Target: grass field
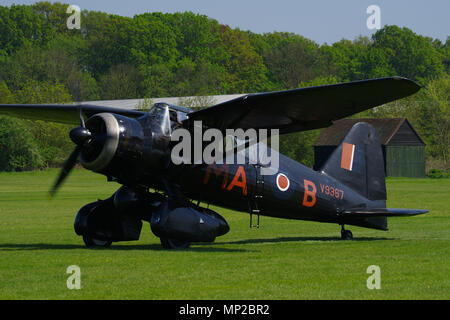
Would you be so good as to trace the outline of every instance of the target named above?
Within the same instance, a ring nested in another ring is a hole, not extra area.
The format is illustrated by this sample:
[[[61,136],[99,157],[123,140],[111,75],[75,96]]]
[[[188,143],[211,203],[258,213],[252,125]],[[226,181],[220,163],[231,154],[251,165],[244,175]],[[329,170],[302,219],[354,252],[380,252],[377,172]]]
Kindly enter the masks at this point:
[[[55,199],[48,200],[46,194],[57,174],[55,170],[42,172],[0,173],[0,299],[450,299],[450,179],[388,179],[388,207],[427,209],[431,212],[423,216],[389,219],[389,232],[350,227],[356,240],[340,242],[340,226],[300,221],[283,220],[261,217],[261,229],[249,229],[249,214],[216,208],[229,222],[231,231],[211,244],[196,244],[186,251],[165,251],[160,246],[159,239],[153,235],[148,224],[144,224],[139,242],[115,243],[110,249],[86,249],[81,238],[74,233],[73,220],[78,209],[85,204],[111,195],[119,186],[114,183],[107,183],[104,177],[82,170],[75,169]],[[81,270],[81,290],[68,290],[66,268],[71,265],[78,265]],[[365,284],[369,276],[366,272],[369,265],[378,265],[381,270],[381,290],[369,290]]]

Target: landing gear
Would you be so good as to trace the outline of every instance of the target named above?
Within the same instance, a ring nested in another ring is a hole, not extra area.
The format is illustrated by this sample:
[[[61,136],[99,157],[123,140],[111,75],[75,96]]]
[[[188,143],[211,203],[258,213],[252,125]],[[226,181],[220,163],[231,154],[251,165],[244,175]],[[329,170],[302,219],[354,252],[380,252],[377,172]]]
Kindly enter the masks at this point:
[[[113,241],[133,241],[138,240],[141,232],[142,224],[140,213],[143,211],[140,206],[130,208],[137,210],[137,214],[129,213],[123,209],[118,209],[114,203],[115,195],[105,200],[100,200],[83,206],[78,212],[74,223],[74,227],[76,234],[82,236],[86,247],[91,248],[105,248],[110,247]]]
[[[341,239],[344,240],[351,240],[353,239],[353,235],[351,231],[349,230],[345,230],[344,225],[340,226],[342,227],[341,232]]]
[[[161,244],[163,248],[168,249],[172,249],[177,250],[186,249],[190,246],[190,242],[183,241],[174,239],[164,238],[160,238]]]
[[[90,248],[97,247],[101,247],[106,248],[111,246],[112,242],[112,241],[105,240],[101,240],[97,239],[84,235],[83,236],[83,240],[86,246],[86,247]]]

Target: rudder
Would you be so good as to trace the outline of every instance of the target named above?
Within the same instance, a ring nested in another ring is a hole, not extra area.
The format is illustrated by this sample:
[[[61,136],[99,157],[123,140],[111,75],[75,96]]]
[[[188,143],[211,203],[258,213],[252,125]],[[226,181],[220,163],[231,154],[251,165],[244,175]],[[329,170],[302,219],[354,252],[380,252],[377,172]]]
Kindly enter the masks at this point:
[[[355,124],[337,148],[333,152],[330,157],[320,171],[326,173],[354,190],[366,198],[373,201],[380,201],[385,206],[386,195],[385,174],[385,166],[382,148],[378,134],[375,128],[369,124],[364,122],[360,122]]]

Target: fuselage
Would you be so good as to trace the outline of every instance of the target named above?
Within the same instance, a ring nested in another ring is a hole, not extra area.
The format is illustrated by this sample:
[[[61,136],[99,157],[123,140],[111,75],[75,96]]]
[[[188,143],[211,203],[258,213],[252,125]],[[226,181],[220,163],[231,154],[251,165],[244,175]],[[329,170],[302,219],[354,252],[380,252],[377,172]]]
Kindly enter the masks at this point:
[[[376,203],[367,199],[362,191],[351,188],[323,171],[315,171],[271,149],[262,142],[257,143],[258,152],[254,153],[247,147],[231,153],[232,161],[227,157],[229,153],[223,152],[225,158],[212,164],[188,164],[192,162],[175,165],[171,153],[175,142],[170,140],[181,120],[174,121],[170,119],[182,119],[181,112],[186,118],[186,113],[172,109],[167,105],[153,107],[153,112],[134,121],[118,117],[117,152],[111,154],[112,161],[101,172],[110,178],[130,187],[138,185],[160,190],[172,195],[176,194],[195,200],[253,214],[281,218],[306,220],[344,224],[350,224],[386,230],[384,226],[361,217],[349,219],[342,214],[346,209],[380,207],[380,202]],[[267,149],[266,155],[277,156],[276,165],[259,160],[260,147]],[[244,140],[236,141],[235,149],[242,141],[251,142]]]
[[[261,175],[261,166],[249,163],[239,164],[220,164],[188,166],[173,168],[173,178],[187,197],[199,201],[237,210],[271,217],[341,223],[340,214],[344,208],[364,206],[370,202],[361,195],[333,178],[323,173],[315,171],[279,153],[279,168],[270,175]]]

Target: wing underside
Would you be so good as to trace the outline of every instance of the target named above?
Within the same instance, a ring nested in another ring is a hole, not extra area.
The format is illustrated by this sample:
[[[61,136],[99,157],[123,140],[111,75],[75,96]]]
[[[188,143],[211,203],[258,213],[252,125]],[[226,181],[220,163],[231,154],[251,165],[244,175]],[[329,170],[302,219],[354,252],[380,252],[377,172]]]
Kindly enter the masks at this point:
[[[79,124],[80,120],[80,108],[83,114],[88,118],[95,114],[104,112],[109,113],[114,113],[135,118],[143,115],[146,113],[142,111],[115,108],[90,105],[14,105],[0,105],[0,115],[4,115],[16,117],[24,119],[35,120],[40,120],[75,125]]]
[[[410,95],[418,91],[420,87],[414,82],[405,78],[397,77],[359,81],[330,85],[275,92],[251,94],[207,108],[189,114],[189,121],[203,121],[204,125],[222,130],[236,128],[248,129],[253,128],[279,129],[281,134],[327,127],[334,121],[363,111]]]

